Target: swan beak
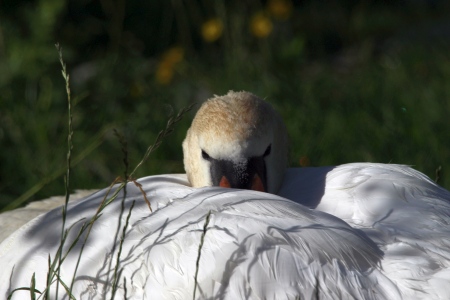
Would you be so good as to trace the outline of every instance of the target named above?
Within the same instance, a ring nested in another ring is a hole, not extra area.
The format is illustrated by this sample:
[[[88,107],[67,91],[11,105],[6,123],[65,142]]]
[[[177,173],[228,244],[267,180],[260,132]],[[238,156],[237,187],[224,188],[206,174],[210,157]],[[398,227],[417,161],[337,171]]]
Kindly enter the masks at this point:
[[[259,175],[257,174],[255,174],[252,180],[252,182],[251,189],[257,191],[266,192],[264,186],[264,185]]]
[[[211,176],[213,183],[213,185],[228,188],[247,189],[265,192],[267,191],[265,177],[265,164],[263,158],[252,158],[246,163],[246,167],[237,166],[230,161],[210,159],[211,163]]]
[[[260,176],[257,174],[255,174],[252,180],[251,188],[249,189],[257,191],[265,192],[264,184],[263,183]],[[226,177],[227,176],[222,176],[222,177],[219,184],[220,187],[229,188],[231,188],[231,185],[229,181]]]
[[[222,176],[222,177],[219,184],[220,187],[229,188],[231,188],[231,185],[228,179],[224,176]]]

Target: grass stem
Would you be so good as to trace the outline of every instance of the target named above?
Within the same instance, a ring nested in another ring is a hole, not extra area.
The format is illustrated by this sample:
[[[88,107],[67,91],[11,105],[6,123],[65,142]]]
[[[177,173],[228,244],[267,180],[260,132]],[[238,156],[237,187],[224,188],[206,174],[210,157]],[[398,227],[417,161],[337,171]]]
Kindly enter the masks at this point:
[[[198,251],[198,256],[196,262],[196,269],[194,279],[194,283],[193,300],[195,300],[197,287],[198,285],[197,276],[198,278],[198,273],[200,265],[200,261],[202,248],[204,243],[204,239],[207,231],[207,228],[209,224],[211,213],[211,209],[206,216],[204,224]]]
[[[66,173],[64,183],[65,181],[65,201],[64,205],[62,209],[62,219],[61,238],[60,242],[61,252],[59,250],[58,265],[61,266],[62,262],[62,249],[65,241],[65,237],[64,239],[66,229],[65,228],[67,213],[67,208],[70,197],[70,182],[71,160],[71,155],[73,147],[72,139],[73,135],[72,118],[71,98],[70,85],[70,77],[67,72],[66,65],[63,59],[62,48],[58,43],[55,45],[59,54],[59,59],[61,64],[62,70],[62,75],[65,81],[66,87],[67,98],[68,112],[68,133],[67,142]],[[56,298],[58,298],[59,286],[60,281],[58,280],[56,288]],[[60,268],[58,267],[57,277],[60,278]],[[49,299],[49,291],[47,295]]]

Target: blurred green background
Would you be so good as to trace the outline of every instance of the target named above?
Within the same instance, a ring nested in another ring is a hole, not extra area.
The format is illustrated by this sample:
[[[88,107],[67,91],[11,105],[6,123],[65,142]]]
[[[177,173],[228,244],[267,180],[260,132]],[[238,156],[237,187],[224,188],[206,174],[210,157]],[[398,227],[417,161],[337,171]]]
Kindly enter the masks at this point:
[[[0,6],[0,209],[8,205],[20,205],[20,199],[30,201],[64,193],[63,175],[65,171],[67,147],[67,100],[55,43],[61,44],[71,79],[74,135],[73,167],[70,184],[73,189],[104,188],[123,172],[121,145],[112,128],[117,129],[127,141],[130,166],[135,166],[173,113],[194,102],[200,103],[215,94],[223,94],[230,90],[248,90],[266,99],[274,105],[286,122],[292,141],[290,157],[292,167],[334,165],[352,162],[379,162],[411,165],[434,179],[440,165],[439,184],[450,189],[450,129],[450,1],[405,0],[401,1],[260,0],[151,0],[2,0]],[[152,174],[183,172],[181,143],[197,107],[183,120],[137,173],[138,177]]]

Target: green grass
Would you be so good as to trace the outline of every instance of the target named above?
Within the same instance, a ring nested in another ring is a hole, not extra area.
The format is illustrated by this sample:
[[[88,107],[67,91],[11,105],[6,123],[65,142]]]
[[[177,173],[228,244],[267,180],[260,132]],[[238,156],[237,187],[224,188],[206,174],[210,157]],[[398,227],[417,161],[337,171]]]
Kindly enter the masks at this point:
[[[274,31],[266,38],[258,39],[249,32],[248,23],[253,14],[266,7],[266,2],[254,1],[252,5],[237,1],[227,4],[221,0],[211,5],[191,0],[181,16],[179,8],[157,1],[147,4],[131,1],[127,2],[121,43],[117,44],[118,18],[105,14],[105,28],[117,28],[112,32],[96,27],[100,8],[66,3],[65,5],[37,0],[35,4],[4,8],[0,21],[0,84],[0,209],[11,209],[32,200],[63,194],[65,190],[63,176],[66,171],[66,136],[67,128],[65,95],[53,46],[55,40],[62,41],[68,66],[72,71],[73,142],[71,189],[102,188],[123,172],[121,147],[112,129],[117,129],[126,139],[130,166],[137,164],[172,112],[195,103],[200,103],[215,94],[223,94],[231,90],[248,90],[270,101],[285,119],[291,139],[290,165],[298,168],[300,158],[307,157],[312,166],[333,165],[357,161],[408,164],[434,179],[437,167],[441,166],[439,184],[450,189],[450,150],[445,146],[450,137],[447,118],[450,113],[450,47],[445,38],[445,30],[440,34],[433,33],[444,28],[450,6],[442,2],[435,9],[419,3],[409,5],[370,3],[304,1],[294,7],[289,20],[272,19]],[[181,144],[194,112],[190,112],[146,163],[134,174],[135,178],[153,174],[183,172]],[[158,83],[155,77],[168,49],[176,45],[185,51],[173,66],[174,76],[167,85]],[[198,32],[203,21],[213,17],[222,18],[225,30],[219,40],[213,43],[203,42]],[[150,18],[151,11],[165,11],[168,19]],[[84,13],[77,26],[72,19],[72,11]],[[153,31],[162,23],[168,31],[162,37]],[[181,22],[188,22],[188,26],[179,26]],[[109,32],[117,37],[109,40]]]

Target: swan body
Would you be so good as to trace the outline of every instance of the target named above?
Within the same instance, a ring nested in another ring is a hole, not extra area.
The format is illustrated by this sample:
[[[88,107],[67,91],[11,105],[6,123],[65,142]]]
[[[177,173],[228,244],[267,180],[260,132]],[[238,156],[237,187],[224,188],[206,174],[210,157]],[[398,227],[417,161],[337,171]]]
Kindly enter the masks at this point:
[[[198,270],[197,299],[294,299],[303,298],[338,299],[342,298],[357,299],[401,299],[396,287],[378,267],[382,254],[378,247],[362,232],[351,227],[334,216],[310,209],[281,197],[261,192],[218,188],[191,189],[184,175],[151,176],[139,180],[154,210],[151,214],[142,193],[133,183],[129,183],[124,203],[125,209],[121,214],[122,194],[104,210],[94,225],[80,261],[74,283],[73,294],[77,299],[109,299],[112,292],[112,280],[118,252],[121,228],[117,224],[124,226],[130,207],[134,201],[122,247],[119,265],[123,270],[116,295],[120,299],[127,295],[127,299],[192,299],[196,272],[196,263],[203,232],[206,227]],[[37,290],[44,290],[47,275],[48,255],[54,260],[60,239],[61,210],[56,209],[33,220],[19,230],[0,245],[0,297],[5,297],[16,288],[29,286],[34,272]],[[66,228],[72,227],[64,251],[68,249],[80,227],[93,216],[107,192],[103,190],[79,202],[69,205]],[[68,286],[71,281],[81,246],[82,237],[62,264],[61,278]],[[22,299],[29,295],[29,291],[17,291],[11,299]],[[54,284],[51,298],[56,297]]]
[[[119,220],[124,227],[130,205],[135,201],[128,224],[120,261],[126,283],[121,283],[116,294],[120,299],[127,290],[128,299],[192,299],[198,251],[207,215],[211,212],[201,252],[199,268],[197,298],[240,299],[315,299],[448,299],[450,295],[450,234],[449,229],[450,193],[435,184],[424,175],[406,166],[379,164],[358,163],[332,167],[288,169],[279,196],[253,191],[215,188],[191,188],[185,175],[164,175],[147,177],[139,180],[155,212],[150,213],[142,193],[133,183],[128,183],[124,214],[120,213],[122,194],[106,208],[94,226],[83,254],[75,281],[74,292],[78,299],[97,299],[110,298],[112,279],[119,246],[119,238],[116,234]],[[54,259],[60,241],[61,211],[56,209],[33,220],[17,231],[0,245],[0,298],[6,296],[15,288],[29,286],[32,274],[36,273],[37,290],[45,286],[48,254]],[[68,246],[81,225],[92,217],[107,192],[104,190],[69,206],[66,228],[75,224],[69,236]],[[80,241],[63,264],[62,275],[64,282],[70,282],[80,247]],[[29,291],[15,292],[13,299],[22,299]]]
[[[213,98],[203,104],[195,118],[183,144],[186,175],[160,175],[140,179],[141,188],[129,182],[125,193],[119,191],[118,198],[110,203],[95,222],[85,245],[86,231],[78,240],[76,234],[92,218],[106,197],[107,189],[78,202],[69,204],[65,228],[71,228],[62,254],[68,253],[61,267],[61,280],[68,286],[73,282],[73,294],[78,299],[109,299],[114,295],[119,298],[136,299],[424,299],[450,299],[450,193],[419,172],[402,165],[358,163],[332,167],[286,169],[287,155],[287,134],[280,117],[266,102],[247,92],[230,92],[225,96]],[[54,261],[60,243],[61,223],[61,210],[53,210],[29,222],[0,244],[0,297],[6,297],[17,288],[30,286],[31,278],[35,274],[37,290],[43,290],[46,285],[49,255]],[[21,299],[29,295],[29,291],[17,290],[11,299]],[[52,299],[57,297],[55,283],[50,290]],[[58,296],[65,295],[64,288],[60,287]],[[148,209],[146,198],[150,201],[153,212]],[[74,271],[79,259],[79,266],[75,276]]]

